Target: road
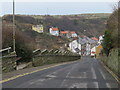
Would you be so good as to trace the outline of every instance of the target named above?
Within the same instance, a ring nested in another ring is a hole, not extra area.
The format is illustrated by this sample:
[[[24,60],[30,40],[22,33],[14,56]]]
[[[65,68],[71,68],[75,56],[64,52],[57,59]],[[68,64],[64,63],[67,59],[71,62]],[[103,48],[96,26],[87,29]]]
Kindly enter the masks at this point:
[[[79,60],[73,63],[66,64],[54,67],[48,69],[33,73],[32,74],[21,77],[18,78],[4,83],[2,84],[3,86],[3,88],[118,88],[118,84],[117,82],[109,72],[107,72],[107,71],[98,60],[88,57],[83,57],[82,60]]]

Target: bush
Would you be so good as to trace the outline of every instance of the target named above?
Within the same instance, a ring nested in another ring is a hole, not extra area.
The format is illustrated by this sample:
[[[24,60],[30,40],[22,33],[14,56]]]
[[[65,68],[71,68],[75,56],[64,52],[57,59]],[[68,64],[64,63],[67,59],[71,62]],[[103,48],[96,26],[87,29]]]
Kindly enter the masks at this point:
[[[16,53],[18,57],[22,57],[22,60],[26,62],[27,62],[31,61],[33,57],[33,53],[31,48],[27,45],[22,43],[20,43],[16,45]]]

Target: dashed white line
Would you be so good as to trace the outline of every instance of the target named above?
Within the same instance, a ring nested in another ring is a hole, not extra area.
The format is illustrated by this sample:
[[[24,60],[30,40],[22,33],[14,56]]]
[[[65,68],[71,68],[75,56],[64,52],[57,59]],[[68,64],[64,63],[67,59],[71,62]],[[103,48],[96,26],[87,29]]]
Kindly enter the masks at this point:
[[[100,68],[99,70],[104,79],[105,81],[106,79],[106,78],[102,70]],[[109,88],[111,88],[109,83],[106,83],[106,86]]]
[[[87,88],[87,83],[76,83],[74,84],[69,88]]]
[[[93,77],[93,79],[97,79],[94,68],[92,66],[91,70]]]
[[[91,63],[91,67],[92,77],[93,79],[97,79],[94,68],[93,67]],[[93,82],[93,83],[95,87],[93,88],[99,88],[98,83],[99,82]]]

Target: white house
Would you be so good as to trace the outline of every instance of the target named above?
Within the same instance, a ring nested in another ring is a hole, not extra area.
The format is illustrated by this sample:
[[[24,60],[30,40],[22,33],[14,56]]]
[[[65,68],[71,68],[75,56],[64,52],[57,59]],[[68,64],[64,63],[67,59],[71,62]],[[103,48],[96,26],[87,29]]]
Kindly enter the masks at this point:
[[[91,47],[90,43],[87,43],[86,46],[86,55],[90,55]]]
[[[75,33],[77,32],[72,31],[71,33],[70,31],[71,37],[75,37],[79,36]]]
[[[99,39],[98,44],[100,44],[104,41],[103,40],[104,35],[100,36]]]
[[[70,51],[74,52],[72,53],[77,53],[81,55],[81,44],[77,42],[79,41],[77,40],[72,41],[70,44],[69,42],[69,47]]]
[[[53,27],[49,29],[50,34],[55,36],[59,36],[59,30],[60,29],[56,28]]]
[[[94,46],[91,50],[91,56],[93,56],[94,57],[96,53],[96,46]]]

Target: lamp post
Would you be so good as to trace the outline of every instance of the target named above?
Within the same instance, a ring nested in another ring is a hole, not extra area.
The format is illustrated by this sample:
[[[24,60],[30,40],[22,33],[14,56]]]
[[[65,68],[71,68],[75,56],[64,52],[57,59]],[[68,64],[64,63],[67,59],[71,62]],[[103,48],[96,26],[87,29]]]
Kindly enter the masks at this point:
[[[14,0],[13,1],[13,52],[15,52],[15,15],[14,14],[16,13],[14,12],[15,10]]]

